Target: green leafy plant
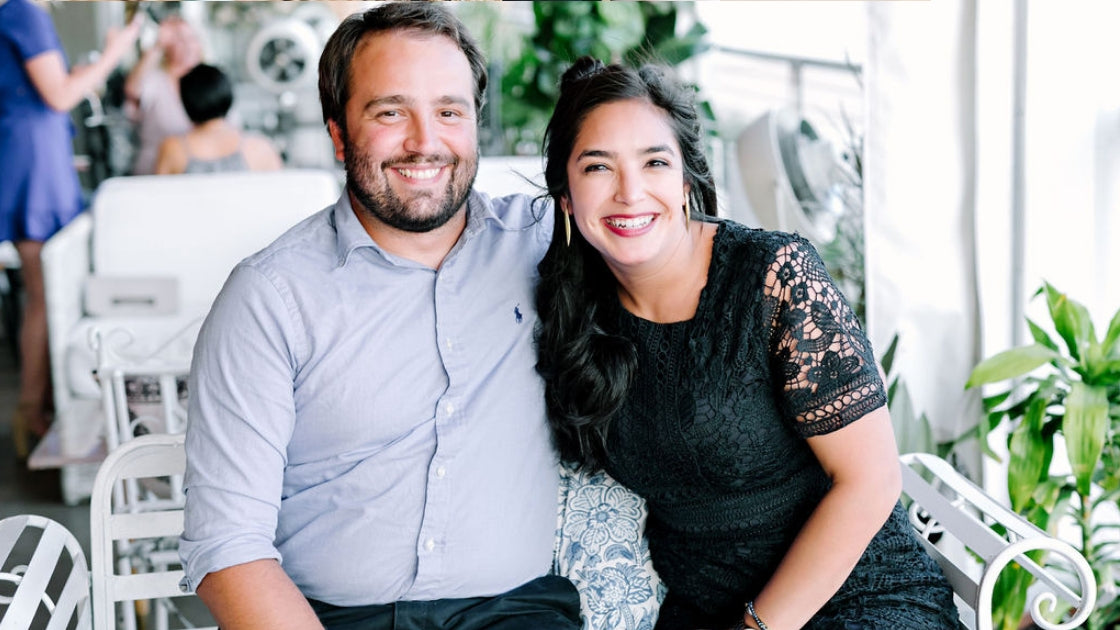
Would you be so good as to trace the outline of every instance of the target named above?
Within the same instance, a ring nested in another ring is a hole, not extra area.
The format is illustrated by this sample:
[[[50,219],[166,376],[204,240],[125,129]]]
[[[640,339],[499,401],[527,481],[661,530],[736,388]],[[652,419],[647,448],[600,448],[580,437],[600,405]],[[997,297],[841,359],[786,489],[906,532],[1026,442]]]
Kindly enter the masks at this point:
[[[836,187],[843,210],[838,221],[835,239],[821,246],[820,252],[829,272],[840,287],[861,321],[866,321],[866,283],[863,171],[864,135],[852,118],[841,106],[839,113],[843,142],[840,156],[846,168],[835,169],[842,179],[842,184]],[[860,70],[849,62],[847,69],[862,92],[864,86]],[[897,334],[891,344],[890,355],[897,341]],[[891,410],[893,418],[894,410],[892,405]]]
[[[925,412],[917,413],[907,385],[900,375],[894,373],[894,359],[899,343],[899,334],[895,333],[880,361],[887,385],[888,408],[891,418],[899,453],[922,452],[936,454],[941,457],[947,456],[948,445],[940,445],[935,442],[931,425]]]
[[[1120,310],[1114,315],[1102,340],[1098,338],[1087,309],[1046,282],[1035,295],[1044,295],[1057,341],[1034,321],[1027,320],[1033,343],[1001,352],[976,365],[965,387],[1007,383],[1006,390],[983,399],[987,417],[977,428],[977,436],[988,454],[999,459],[987,446],[987,434],[1003,424],[1009,429],[1007,486],[1012,508],[1042,529],[1053,530],[1061,517],[1069,515],[1080,534],[1078,549],[1091,564],[1098,581],[1100,604],[1085,627],[1093,630],[1115,627],[1120,620],[1120,600],[1115,599],[1117,571],[1120,567],[1116,545],[1103,536],[1119,526],[1099,518],[1107,505],[1115,509],[1120,494]],[[996,628],[1017,629],[1031,576],[1020,569],[1005,572],[997,585],[996,603],[1001,612]],[[1052,474],[1051,468],[1059,440],[1064,440],[1070,474]]]
[[[583,55],[591,55],[609,62],[639,63],[644,60],[655,60],[674,65],[706,50],[708,46],[704,39],[707,29],[697,21],[683,36],[676,33],[680,7],[673,2],[533,2],[535,30],[525,43],[520,55],[507,67],[502,77],[501,123],[505,134],[504,142],[509,153],[535,153],[558,95],[560,77],[573,60]],[[714,119],[710,105],[702,102],[703,113],[710,120]]]

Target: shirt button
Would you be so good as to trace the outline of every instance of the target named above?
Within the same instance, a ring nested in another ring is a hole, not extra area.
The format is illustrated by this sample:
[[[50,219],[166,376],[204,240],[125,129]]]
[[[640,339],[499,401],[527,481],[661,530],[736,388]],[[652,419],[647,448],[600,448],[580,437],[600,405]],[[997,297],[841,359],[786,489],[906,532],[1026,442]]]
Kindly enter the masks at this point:
[[[429,552],[433,550],[435,546],[435,541],[432,539],[428,539],[424,544],[425,549]]]
[[[454,346],[454,345],[453,341],[449,338],[445,340],[445,346],[448,351],[453,350]]]
[[[450,402],[445,402],[444,407],[445,415],[449,416],[453,414],[455,410],[455,405]]]
[[[444,466],[440,466],[435,470],[437,478],[441,478],[445,477],[446,474],[446,470]]]

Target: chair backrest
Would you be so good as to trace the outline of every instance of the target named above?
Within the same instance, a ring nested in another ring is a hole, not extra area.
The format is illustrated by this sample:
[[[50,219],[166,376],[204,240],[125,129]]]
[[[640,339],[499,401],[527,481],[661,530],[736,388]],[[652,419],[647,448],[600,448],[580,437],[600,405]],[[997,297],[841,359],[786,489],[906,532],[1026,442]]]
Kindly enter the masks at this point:
[[[132,601],[151,600],[166,602],[173,598],[194,596],[181,590],[179,584],[183,574],[177,555],[177,540],[183,529],[183,510],[180,501],[150,502],[139,508],[134,504],[117,505],[114,499],[114,486],[126,481],[158,483],[160,478],[180,476],[185,470],[184,434],[151,434],[129,440],[111,452],[102,464],[95,479],[90,505],[93,612],[94,627],[100,630],[116,628],[116,604],[124,602],[127,609]],[[123,553],[131,554],[130,562],[121,562]]]
[[[929,552],[939,564],[954,589],[964,624],[975,630],[992,630],[993,587],[1003,569],[1014,562],[1036,576],[1038,588],[1029,606],[1031,617],[1040,628],[1047,630],[1079,627],[1093,610],[1096,600],[1096,581],[1091,568],[1083,556],[1070,545],[1052,536],[997,502],[941,458],[925,453],[902,454],[903,494],[910,500],[909,513],[911,522]],[[1073,609],[1073,615],[1058,624],[1042,617],[1044,604],[1047,611]],[[1047,553],[1044,566],[1026,554],[1037,549]],[[1058,575],[1076,576],[1077,582],[1072,589]]]
[[[73,626],[80,630],[90,629],[91,625],[90,594],[90,578],[84,554],[79,543],[67,528],[48,518],[36,515],[17,515],[0,520],[0,630],[22,630],[33,627],[61,630]]]
[[[533,196],[539,195],[544,189],[543,162],[540,156],[484,156],[479,159],[477,175],[473,187],[495,198],[517,193],[521,193]]]
[[[299,221],[337,201],[341,190],[340,177],[332,171],[287,169],[282,171],[120,177],[108,179],[99,186],[91,204],[94,221],[91,250],[94,275],[117,278],[144,277],[177,277],[180,303],[189,308],[211,303],[236,263],[262,248]]]

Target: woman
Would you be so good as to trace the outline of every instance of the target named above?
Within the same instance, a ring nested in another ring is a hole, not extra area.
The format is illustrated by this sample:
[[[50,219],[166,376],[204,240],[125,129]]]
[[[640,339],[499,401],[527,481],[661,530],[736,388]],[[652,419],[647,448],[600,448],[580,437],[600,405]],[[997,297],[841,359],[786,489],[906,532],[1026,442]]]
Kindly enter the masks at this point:
[[[755,230],[709,217],[717,207],[713,181],[702,150],[700,125],[690,94],[653,66],[635,70],[582,58],[564,74],[558,103],[545,135],[546,187],[556,202],[553,244],[540,265],[538,342],[550,419],[562,457],[602,469],[646,498],[650,510],[646,531],[655,568],[669,589],[657,626],[658,630],[700,628],[934,630],[958,627],[950,586],[914,536],[899,503],[900,470],[882,382],[867,339],[812,246],[796,235]]]
[[[81,190],[73,164],[72,142],[73,130],[67,112],[104,81],[136,40],[143,20],[137,18],[119,32],[110,32],[101,55],[92,64],[68,70],[60,40],[48,14],[29,0],[0,0],[0,239],[13,241],[19,254],[26,297],[19,336],[20,378],[18,405],[13,418],[13,436],[17,457],[25,459],[30,448],[30,434],[42,436],[48,428],[49,368],[46,313],[40,255],[43,244],[82,210]]]
[[[170,15],[160,22],[155,44],[143,51],[139,60],[128,74],[124,86],[129,118],[135,123],[138,145],[132,168],[132,175],[149,175],[155,173],[157,155],[162,142],[168,137],[187,133],[192,126],[180,100],[179,79],[202,61],[202,46],[192,26],[179,15]]]
[[[181,136],[172,136],[165,139],[160,147],[156,165],[156,174],[198,173],[255,170],[277,170],[283,167],[281,158],[268,140],[261,136],[244,134],[225,118],[233,103],[233,87],[225,73],[217,67],[199,63],[179,80],[179,88],[184,108],[193,125],[191,131]]]

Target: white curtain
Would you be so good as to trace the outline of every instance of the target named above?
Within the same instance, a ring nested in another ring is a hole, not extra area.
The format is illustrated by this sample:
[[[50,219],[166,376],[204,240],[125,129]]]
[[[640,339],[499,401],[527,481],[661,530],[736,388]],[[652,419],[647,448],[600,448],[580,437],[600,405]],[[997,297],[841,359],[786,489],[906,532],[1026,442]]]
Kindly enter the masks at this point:
[[[865,202],[868,328],[877,351],[882,352],[895,334],[900,337],[894,368],[910,390],[916,412],[928,415],[937,441],[951,439],[975,424],[979,416],[978,395],[963,388],[969,373],[980,357],[980,308],[978,302],[976,186],[976,0],[946,0],[920,3],[868,3],[869,41],[866,80],[868,112],[865,164]],[[959,463],[970,475],[979,475],[977,458]]]
[[[866,206],[869,329],[876,347],[882,349],[895,332],[901,336],[897,365],[915,400],[915,407],[929,415],[938,440],[953,437],[980,419],[978,395],[962,387],[977,361],[1028,339],[1024,315],[1048,328],[1044,301],[1029,299],[1044,279],[1088,307],[1101,337],[1120,304],[1120,75],[1113,60],[1120,59],[1120,38],[1114,37],[1120,6],[1108,0],[1087,0],[1074,6],[1049,2],[946,0],[920,3],[868,3]],[[1002,468],[988,460],[989,492],[1004,495]],[[978,461],[974,450],[961,465],[972,475]],[[989,442],[998,452],[1004,442],[995,436]]]

